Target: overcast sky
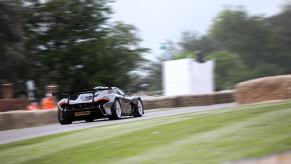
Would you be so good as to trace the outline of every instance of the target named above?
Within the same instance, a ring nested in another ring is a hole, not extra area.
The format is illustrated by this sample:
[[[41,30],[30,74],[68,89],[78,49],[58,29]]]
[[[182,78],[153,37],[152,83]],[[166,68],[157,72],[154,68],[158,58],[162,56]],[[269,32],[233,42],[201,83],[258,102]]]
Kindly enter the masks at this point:
[[[151,58],[160,54],[160,44],[168,40],[178,41],[182,31],[190,31],[197,32],[200,34],[206,33],[214,18],[221,10],[241,5],[252,15],[267,15],[265,16],[276,14],[280,9],[282,5],[286,3],[286,0],[117,0],[113,4],[113,8],[114,12],[113,19],[134,25],[138,28],[140,37],[144,40],[142,45],[153,50],[147,56]]]

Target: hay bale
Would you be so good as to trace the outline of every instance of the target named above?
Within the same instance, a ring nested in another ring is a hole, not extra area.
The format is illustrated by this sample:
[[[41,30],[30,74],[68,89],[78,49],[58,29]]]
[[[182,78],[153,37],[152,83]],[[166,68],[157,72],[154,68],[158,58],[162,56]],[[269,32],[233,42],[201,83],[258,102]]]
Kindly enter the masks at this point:
[[[217,92],[216,92],[208,94],[192,95],[169,96],[162,97],[148,98],[143,99],[143,103],[145,110],[149,109],[162,108],[186,107],[189,106],[201,106],[217,104],[234,102],[234,94],[232,90],[229,91]]]
[[[213,96],[214,96],[213,100],[214,100],[213,104],[218,104],[227,103],[234,102],[234,92],[233,90],[229,90],[227,91],[223,91],[214,93]]]
[[[291,75],[280,75],[282,76],[277,76],[267,77],[256,79],[240,83],[236,85],[235,95],[235,99],[237,103],[243,104],[250,103],[254,103],[266,101],[275,100],[290,99],[291,97]]]
[[[57,110],[42,110],[38,111],[16,111],[4,112],[0,113],[0,131],[3,130],[31,127],[45,125],[56,123],[58,122],[57,117]]]
[[[151,98],[143,99],[143,104],[145,109],[163,108],[168,108],[175,107],[175,104],[174,97],[159,97],[155,98]]]

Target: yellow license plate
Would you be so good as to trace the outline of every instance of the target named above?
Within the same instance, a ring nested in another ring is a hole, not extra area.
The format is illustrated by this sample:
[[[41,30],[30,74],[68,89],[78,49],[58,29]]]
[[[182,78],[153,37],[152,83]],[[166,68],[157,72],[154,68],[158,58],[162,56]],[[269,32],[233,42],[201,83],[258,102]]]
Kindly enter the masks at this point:
[[[90,111],[84,111],[80,112],[75,112],[75,116],[81,116],[90,115]]]

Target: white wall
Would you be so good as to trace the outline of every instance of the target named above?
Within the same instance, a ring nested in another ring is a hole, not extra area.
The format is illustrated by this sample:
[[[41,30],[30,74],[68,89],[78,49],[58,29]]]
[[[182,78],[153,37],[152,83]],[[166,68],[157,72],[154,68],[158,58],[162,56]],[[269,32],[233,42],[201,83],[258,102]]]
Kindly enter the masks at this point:
[[[167,61],[163,63],[163,71],[162,69],[163,77],[163,84],[164,94],[167,95],[174,95],[191,94],[192,90],[191,83],[191,75],[190,77],[192,70],[192,59],[182,59],[184,60],[179,60]]]
[[[210,61],[203,63],[198,63],[192,59],[183,59],[177,60],[167,61],[163,63],[163,71],[162,69],[163,77],[163,83],[164,95],[169,96],[174,95],[197,94],[210,93],[214,91],[214,78],[213,74],[214,66],[214,62]]]
[[[204,63],[199,63],[195,61],[193,61],[192,64],[192,84],[192,89],[193,93],[197,94],[210,93],[214,91],[214,61],[208,61]]]

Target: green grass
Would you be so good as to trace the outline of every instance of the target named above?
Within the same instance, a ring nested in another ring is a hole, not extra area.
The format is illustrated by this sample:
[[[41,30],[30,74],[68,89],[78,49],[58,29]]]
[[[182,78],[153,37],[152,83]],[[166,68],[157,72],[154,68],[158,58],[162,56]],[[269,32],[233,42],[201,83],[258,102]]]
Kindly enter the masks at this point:
[[[4,145],[0,145],[0,164],[11,163],[83,163],[181,163],[222,163],[227,161],[253,157],[258,157],[278,152],[291,150],[291,101],[278,103],[245,106],[233,109],[226,109],[173,116],[140,121],[124,123],[117,125],[112,125],[87,129],[42,137]]]

